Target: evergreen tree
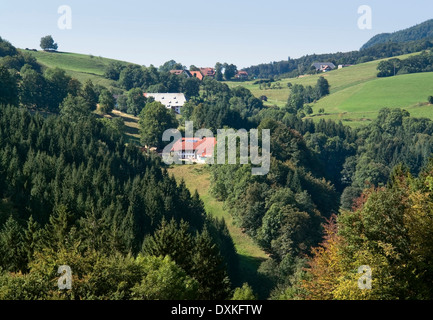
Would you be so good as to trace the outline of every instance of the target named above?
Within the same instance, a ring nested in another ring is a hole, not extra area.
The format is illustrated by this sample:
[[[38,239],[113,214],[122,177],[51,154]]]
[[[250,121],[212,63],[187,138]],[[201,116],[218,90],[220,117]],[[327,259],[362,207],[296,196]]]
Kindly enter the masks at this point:
[[[89,78],[85,83],[84,87],[81,93],[82,96],[85,100],[92,111],[96,110],[98,101],[98,97],[94,87],[93,83]]]
[[[192,261],[193,265],[191,269],[191,274],[199,283],[199,298],[205,300],[222,300],[226,299],[230,296],[231,286],[220,252],[217,246],[214,244],[210,235],[206,228],[201,233],[196,235],[194,243],[195,248],[192,257]]]
[[[24,236],[22,228],[11,215],[4,225],[0,232],[0,265],[6,270],[12,272],[16,272],[26,269],[26,258],[27,258],[24,246]]]
[[[17,84],[13,76],[9,72],[6,68],[0,65],[0,105],[4,104],[6,105],[8,104],[18,106],[18,89]]]

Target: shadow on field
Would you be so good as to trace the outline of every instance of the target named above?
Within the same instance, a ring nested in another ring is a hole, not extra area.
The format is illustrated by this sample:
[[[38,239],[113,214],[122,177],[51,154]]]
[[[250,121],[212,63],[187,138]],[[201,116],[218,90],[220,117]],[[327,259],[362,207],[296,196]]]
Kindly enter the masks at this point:
[[[266,260],[262,258],[258,258],[246,255],[238,254],[239,262],[239,271],[240,275],[238,281],[237,286],[242,286],[242,284],[246,282],[252,287],[254,291],[258,296],[259,300],[264,300],[268,298],[273,287],[272,280],[264,274],[257,272],[261,264]]]

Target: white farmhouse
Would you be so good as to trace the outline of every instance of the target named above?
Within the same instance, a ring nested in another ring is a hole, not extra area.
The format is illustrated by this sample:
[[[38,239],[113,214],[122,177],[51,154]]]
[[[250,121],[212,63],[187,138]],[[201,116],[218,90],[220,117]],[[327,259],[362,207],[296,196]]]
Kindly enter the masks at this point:
[[[187,101],[185,95],[182,93],[145,93],[144,95],[147,97],[152,97],[157,101],[163,104],[166,108],[174,110],[177,114],[181,114],[181,109]]]

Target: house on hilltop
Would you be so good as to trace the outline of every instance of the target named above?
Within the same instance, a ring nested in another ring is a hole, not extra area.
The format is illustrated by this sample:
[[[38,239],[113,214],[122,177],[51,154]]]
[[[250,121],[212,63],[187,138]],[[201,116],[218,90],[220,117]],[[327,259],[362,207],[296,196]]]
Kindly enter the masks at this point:
[[[331,62],[320,62],[316,63],[313,63],[312,66],[313,67],[317,70],[315,71],[327,72],[336,69],[336,66]]]
[[[144,96],[147,97],[152,97],[157,101],[163,104],[167,109],[171,109],[175,111],[177,114],[181,114],[181,109],[187,101],[185,95],[182,93],[145,93]]]

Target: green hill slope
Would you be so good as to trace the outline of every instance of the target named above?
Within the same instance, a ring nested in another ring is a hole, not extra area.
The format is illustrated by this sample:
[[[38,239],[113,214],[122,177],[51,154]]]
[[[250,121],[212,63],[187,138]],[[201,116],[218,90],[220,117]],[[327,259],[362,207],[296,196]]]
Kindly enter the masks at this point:
[[[330,95],[313,104],[313,119],[317,120],[321,118],[346,121],[349,126],[359,126],[368,123],[376,117],[379,110],[384,107],[399,107],[407,109],[414,116],[421,116],[433,118],[433,107],[426,104],[427,97],[433,94],[433,73],[424,73],[405,75],[381,79],[377,78],[377,67],[381,59],[322,74],[305,76],[297,78],[285,79],[279,81],[281,89],[261,89],[259,84],[254,84],[254,81],[242,82],[226,82],[230,87],[243,86],[250,90],[256,97],[267,96],[268,100],[267,105],[276,105],[282,107],[286,104],[290,91],[288,83],[314,86],[320,76],[324,76],[331,85]],[[43,65],[50,68],[57,67],[64,69],[72,76],[83,82],[90,78],[94,83],[108,87],[112,87],[114,82],[103,77],[106,67],[109,63],[118,60],[73,53],[57,53],[38,51],[25,51],[32,55]],[[413,54],[396,57],[400,59],[404,59]],[[325,114],[318,114],[318,110],[324,108]],[[124,65],[128,62],[118,61]]]
[[[320,76],[326,77],[331,87],[330,95],[313,104],[313,119],[317,120],[321,118],[346,121],[348,125],[355,126],[367,124],[377,116],[379,110],[384,107],[398,107],[407,109],[414,116],[421,116],[433,118],[433,107],[426,104],[428,96],[433,95],[433,73],[423,73],[403,75],[389,78],[377,78],[377,67],[382,59],[349,67],[323,74],[313,75],[290,79],[284,79],[280,81],[281,89],[260,89],[260,85],[256,84],[252,81],[242,83],[236,82],[226,82],[231,87],[242,85],[249,89],[257,97],[264,95],[268,98],[267,105],[275,105],[283,107],[286,103],[291,90],[287,85],[288,83],[314,86]],[[317,112],[322,108],[326,111],[322,116]],[[399,59],[404,59],[411,55],[398,56]]]
[[[83,82],[88,79],[92,80],[94,84],[99,84],[108,87],[112,86],[114,82],[104,77],[105,68],[112,62],[117,60],[110,59],[101,57],[97,57],[90,55],[62,52],[56,52],[34,51],[22,50],[23,52],[27,52],[37,59],[39,63],[46,67],[53,68],[57,67],[65,70],[71,76]],[[126,65],[129,63],[122,61],[117,61],[123,64]]]

